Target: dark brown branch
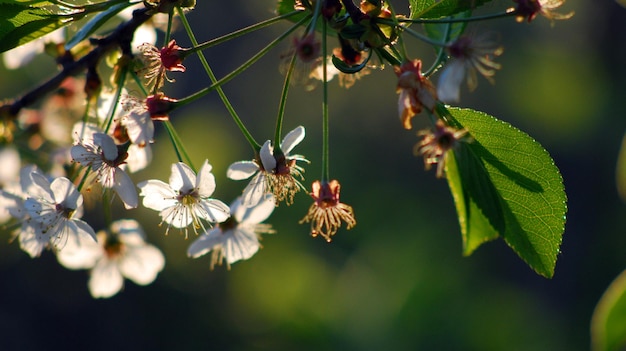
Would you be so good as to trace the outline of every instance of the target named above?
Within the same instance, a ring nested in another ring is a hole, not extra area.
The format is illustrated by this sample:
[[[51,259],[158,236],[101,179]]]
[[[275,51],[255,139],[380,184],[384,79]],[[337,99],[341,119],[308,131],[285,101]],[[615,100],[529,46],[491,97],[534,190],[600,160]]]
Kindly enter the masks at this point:
[[[116,30],[109,35],[101,39],[95,41],[97,45],[92,51],[77,61],[65,63],[61,72],[47,81],[21,97],[8,106],[8,114],[3,117],[16,118],[21,109],[31,105],[49,93],[57,89],[66,78],[77,75],[90,67],[94,67],[104,55],[117,47],[121,48],[123,53],[130,54],[130,44],[137,28],[151,17],[152,13],[150,9],[145,8],[138,10],[134,10],[132,19],[116,28]],[[7,106],[1,106],[0,109],[6,111]]]

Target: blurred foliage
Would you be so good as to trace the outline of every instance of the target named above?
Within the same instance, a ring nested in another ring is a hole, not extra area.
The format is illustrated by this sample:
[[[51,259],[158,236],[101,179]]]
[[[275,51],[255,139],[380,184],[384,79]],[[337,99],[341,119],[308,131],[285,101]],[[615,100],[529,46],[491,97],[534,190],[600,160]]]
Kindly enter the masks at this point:
[[[3,288],[0,303],[0,350],[112,350],[182,350],[191,349],[248,350],[585,350],[590,346],[589,326],[593,308],[607,286],[626,264],[626,215],[615,191],[615,165],[622,136],[626,129],[623,82],[626,78],[621,34],[626,32],[626,12],[615,2],[591,2],[571,0],[566,4],[576,11],[574,19],[551,26],[543,17],[523,25],[507,19],[477,25],[501,32],[504,47],[503,70],[497,73],[495,87],[483,81],[475,93],[463,95],[464,102],[521,128],[537,138],[551,153],[565,180],[569,201],[568,221],[554,278],[549,281],[535,274],[499,241],[485,245],[470,257],[464,258],[454,206],[446,182],[423,170],[423,160],[411,155],[417,136],[401,131],[396,110],[395,78],[390,70],[375,71],[346,92],[331,82],[331,171],[342,183],[342,200],[354,207],[358,224],[352,231],[340,231],[331,244],[308,237],[308,226],[296,224],[309,206],[307,195],[301,193],[293,207],[280,206],[269,221],[279,233],[263,238],[264,248],[249,261],[209,271],[209,257],[191,260],[184,254],[190,242],[173,230],[166,238],[155,213],[142,208],[129,212],[143,224],[150,241],[162,249],[168,262],[154,284],[142,288],[128,281],[123,292],[108,300],[92,300],[87,290],[87,272],[64,270],[49,252],[36,260],[29,259],[3,230],[4,245],[0,245],[0,281]],[[252,156],[216,96],[212,95],[171,117],[196,164],[208,157],[218,181],[215,196],[227,202],[238,194],[241,185],[226,179],[224,170],[230,162]],[[250,70],[223,88],[258,140],[271,139],[282,78],[277,69],[281,52],[273,51]],[[202,41],[272,16],[271,2],[220,2],[220,8],[202,2],[188,15]],[[319,175],[321,89],[308,93],[294,89],[287,106],[286,131],[299,124],[307,125],[307,136],[298,151],[314,161],[305,174],[307,185]],[[206,51],[218,77],[237,65],[233,58],[244,57],[285,27],[279,27]],[[0,98],[11,98],[38,83],[55,67],[49,58],[39,57],[24,70],[0,71]],[[153,177],[167,179],[170,165],[175,159],[164,133],[157,136],[158,157],[150,169],[133,176],[137,181]],[[183,96],[202,87],[200,64],[189,58],[188,73],[175,75],[172,96]]]

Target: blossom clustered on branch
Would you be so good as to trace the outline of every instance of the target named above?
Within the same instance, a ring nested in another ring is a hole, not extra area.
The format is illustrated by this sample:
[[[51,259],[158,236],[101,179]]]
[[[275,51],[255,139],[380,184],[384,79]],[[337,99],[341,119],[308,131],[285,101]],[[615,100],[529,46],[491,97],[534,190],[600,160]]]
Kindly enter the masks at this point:
[[[357,224],[352,206],[340,201],[341,182],[330,177],[329,129],[330,119],[328,82],[337,76],[341,86],[348,88],[389,64],[397,78],[394,88],[398,95],[397,110],[403,129],[411,130],[416,117],[423,116],[432,127],[417,132],[416,154],[423,157],[426,170],[436,165],[436,177],[446,177],[446,157],[464,142],[472,142],[471,131],[450,122],[444,103],[459,103],[464,82],[471,91],[477,87],[478,73],[491,83],[501,66],[495,60],[503,51],[501,45],[489,35],[465,35],[462,30],[446,30],[438,36],[419,32],[409,25],[423,20],[398,13],[388,1],[318,0],[279,1],[278,16],[198,44],[185,15],[196,7],[193,0],[151,0],[139,4],[130,1],[120,15],[125,20],[113,30],[99,30],[100,19],[90,24],[100,37],[88,39],[70,27],[5,53],[6,67],[13,69],[25,64],[37,52],[42,52],[44,41],[59,65],[59,70],[49,81],[0,107],[0,221],[29,257],[39,257],[46,249],[54,253],[61,264],[70,269],[90,269],[88,290],[95,298],[110,298],[124,287],[124,277],[140,285],[151,284],[166,265],[161,250],[149,243],[153,233],[146,233],[130,211],[140,206],[156,211],[164,233],[177,232],[193,239],[186,252],[192,259],[211,253],[210,267],[250,259],[261,247],[261,235],[276,232],[265,222],[280,204],[292,205],[301,191],[309,193],[313,201],[300,223],[310,223],[310,235],[331,242],[342,226],[349,230]],[[229,180],[250,180],[230,206],[213,197],[217,190],[213,167],[207,159],[216,151],[209,147],[200,168],[196,168],[171,120],[177,109],[215,92],[251,148],[251,158],[233,162],[225,172]],[[282,42],[289,46],[276,65],[285,78],[273,135],[259,144],[221,88]],[[305,139],[305,127],[300,125],[283,135],[284,120],[289,89],[312,88],[321,84],[323,92],[321,177],[313,182],[310,191],[302,184],[308,159],[292,151]],[[289,29],[231,73],[217,79],[202,51],[276,23],[289,23]],[[551,21],[570,18],[573,13],[559,14],[555,11],[565,0],[513,0],[513,6],[483,19],[508,18],[531,22],[540,14]],[[155,158],[151,144],[169,140],[177,158],[165,161],[171,165],[169,180],[137,179],[137,172],[146,168]],[[166,93],[167,84],[176,84],[175,76],[192,74],[199,82],[204,72],[190,72],[192,66],[182,64],[193,54],[200,58],[206,74],[205,87],[187,97],[175,98]],[[412,39],[423,41],[442,53],[430,64],[407,53]],[[181,22],[193,46],[185,48],[178,45],[174,35]],[[438,22],[449,28],[456,21],[474,21],[480,18],[453,17],[454,13],[443,13]],[[102,11],[105,7],[86,3],[75,7],[88,13]],[[165,39],[160,47],[156,42],[155,29],[163,30]],[[471,13],[472,7],[463,2],[457,12]],[[119,203],[129,215],[117,217]],[[104,72],[111,72],[111,79],[101,79]],[[168,19],[155,27],[157,17]]]

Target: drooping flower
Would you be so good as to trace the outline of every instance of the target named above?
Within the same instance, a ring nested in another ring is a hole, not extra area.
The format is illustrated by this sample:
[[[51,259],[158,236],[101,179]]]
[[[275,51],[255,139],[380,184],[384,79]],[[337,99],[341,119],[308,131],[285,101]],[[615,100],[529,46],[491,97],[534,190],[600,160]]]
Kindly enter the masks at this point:
[[[315,33],[312,32],[301,37],[295,37],[291,48],[281,56],[281,61],[279,69],[285,75],[289,70],[293,56],[295,55],[295,62],[291,78],[293,83],[304,84],[308,81],[310,73],[311,73],[317,62],[321,52],[321,42],[315,37]]]
[[[96,175],[96,180],[105,188],[113,189],[121,199],[127,209],[132,208],[136,208],[138,204],[138,198],[136,189],[131,179],[121,167],[125,162],[128,155],[124,145],[116,145],[111,136],[103,133],[94,133],[91,141],[88,139],[84,139],[78,144],[73,146],[70,151],[73,160],[86,167],[91,167],[91,169]]]
[[[224,258],[229,269],[230,265],[240,260],[247,260],[255,254],[261,246],[259,242],[260,235],[274,233],[269,224],[260,224],[269,217],[275,208],[274,197],[270,194],[266,194],[262,200],[253,207],[244,207],[240,196],[231,205],[230,210],[232,215],[229,219],[202,235],[189,246],[187,253],[189,257],[199,258],[212,250],[211,269],[217,264],[222,265]]]
[[[539,14],[540,14],[548,19],[553,23],[554,20],[563,20],[571,18],[574,14],[573,10],[566,14],[556,13],[552,11],[564,4],[565,0],[512,0],[518,5],[515,9],[516,19],[519,23],[526,19],[529,23]]]
[[[441,73],[437,90],[438,98],[445,103],[458,102],[460,99],[460,86],[465,79],[470,92],[476,88],[478,83],[477,72],[487,79],[490,83],[494,83],[493,76],[497,70],[501,68],[501,65],[493,61],[492,58],[502,54],[503,50],[496,42],[487,35],[477,36],[478,37],[462,36],[446,46],[448,52],[452,59],[445,67]]]
[[[198,235],[198,229],[206,230],[202,220],[212,223],[221,223],[228,219],[230,215],[229,207],[220,200],[210,198],[216,187],[214,176],[211,172],[212,167],[206,159],[197,176],[189,166],[181,162],[173,164],[171,168],[171,175],[168,184],[158,180],[143,181],[137,185],[141,190],[140,194],[143,198],[143,205],[148,208],[159,211],[163,222],[167,223],[166,235],[171,227],[185,229],[185,238],[189,237],[187,227],[192,223],[194,232]]]
[[[304,188],[296,178],[303,180],[304,169],[297,165],[297,161],[309,162],[301,155],[290,155],[293,148],[305,138],[305,127],[299,126],[287,134],[282,141],[279,148],[274,149],[269,139],[264,143],[257,158],[252,161],[239,161],[230,165],[227,172],[227,177],[234,180],[242,180],[252,177],[250,182],[243,191],[242,200],[244,207],[250,207],[255,205],[268,193],[272,193],[276,198],[276,204],[284,200],[288,205],[292,204],[295,194]]]
[[[437,120],[434,132],[430,130],[423,130],[417,133],[422,137],[421,142],[416,145],[415,153],[424,157],[424,161],[426,170],[430,169],[432,165],[437,164],[437,169],[436,176],[441,179],[444,175],[446,157],[448,151],[456,147],[463,138],[466,138],[467,131],[465,129],[459,130],[446,125],[442,120]]]
[[[336,180],[327,181],[321,182],[318,180],[312,183],[312,192],[309,194],[313,197],[314,202],[310,207],[306,216],[300,222],[300,224],[311,222],[311,234],[314,238],[320,235],[328,242],[331,242],[332,238],[341,226],[344,221],[348,230],[357,225],[352,207],[346,204],[340,202],[340,183]]]
[[[174,80],[167,77],[166,71],[177,72],[185,72],[186,68],[182,64],[183,57],[181,56],[182,48],[176,44],[176,40],[171,39],[167,46],[160,49],[149,43],[145,43],[139,46],[139,49],[142,54],[141,59],[144,65],[143,71],[147,86],[151,87],[156,84],[156,89],[160,89],[163,85],[165,80],[172,83]]]
[[[342,72],[335,67],[332,60],[332,56],[329,56],[326,63],[327,73],[327,81],[331,80],[337,75],[339,79],[339,85],[347,89],[351,88],[356,82],[358,80],[371,73],[370,68],[366,66],[357,72],[348,74]],[[367,55],[371,54],[364,51],[358,52],[348,45],[348,49],[337,48],[333,49],[333,55],[348,65],[353,66],[362,64],[368,58]],[[320,59],[318,65],[310,72],[310,77],[323,82],[323,63]]]
[[[62,249],[69,238],[73,238],[79,235],[88,235],[95,239],[95,234],[92,228],[85,222],[81,220],[83,199],[81,194],[77,190],[70,180],[64,177],[57,178],[51,182],[44,176],[39,173],[33,172],[27,180],[28,197],[24,202],[24,208],[28,216],[26,220],[28,234],[33,236],[38,243],[49,243],[58,249]]]
[[[398,78],[396,92],[400,94],[398,104],[399,116],[405,129],[409,130],[413,127],[411,121],[414,116],[422,111],[422,106],[432,111],[435,107],[437,99],[436,89],[429,79],[423,76],[421,72],[421,61],[417,59],[416,60],[403,62],[402,66],[394,66],[394,70]]]
[[[118,293],[123,287],[123,281],[124,277],[140,285],[146,285],[152,283],[164,266],[165,260],[161,251],[156,247],[145,242],[145,235],[137,220],[119,220],[112,223],[108,232],[100,231],[97,235],[97,242],[84,235],[80,235],[68,241],[64,249],[57,252],[57,259],[65,267],[71,269],[91,269],[88,285],[89,291],[94,298],[108,298]]]

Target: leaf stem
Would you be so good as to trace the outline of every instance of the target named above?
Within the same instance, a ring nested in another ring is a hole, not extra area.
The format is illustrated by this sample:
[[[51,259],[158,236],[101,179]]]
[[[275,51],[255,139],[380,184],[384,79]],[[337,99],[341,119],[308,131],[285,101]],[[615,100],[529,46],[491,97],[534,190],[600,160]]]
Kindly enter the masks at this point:
[[[181,59],[195,52],[204,50],[214,46],[238,37],[255,31],[259,29],[263,28],[280,21],[284,19],[287,19],[301,13],[301,11],[294,11],[289,13],[272,18],[238,30],[230,33],[226,35],[210,40],[201,44],[194,44],[194,47],[185,50],[181,52]]]

